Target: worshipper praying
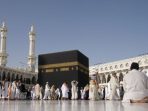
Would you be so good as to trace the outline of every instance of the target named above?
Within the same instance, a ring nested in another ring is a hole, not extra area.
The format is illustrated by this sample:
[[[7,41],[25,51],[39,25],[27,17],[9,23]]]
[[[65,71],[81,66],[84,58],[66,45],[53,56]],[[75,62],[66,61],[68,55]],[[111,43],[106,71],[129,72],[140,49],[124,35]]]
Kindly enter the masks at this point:
[[[125,92],[123,98],[123,102],[139,103],[148,103],[148,77],[143,73],[137,70],[139,70],[139,64],[134,62],[131,65],[129,73],[126,75],[125,76],[123,79],[123,87]]]

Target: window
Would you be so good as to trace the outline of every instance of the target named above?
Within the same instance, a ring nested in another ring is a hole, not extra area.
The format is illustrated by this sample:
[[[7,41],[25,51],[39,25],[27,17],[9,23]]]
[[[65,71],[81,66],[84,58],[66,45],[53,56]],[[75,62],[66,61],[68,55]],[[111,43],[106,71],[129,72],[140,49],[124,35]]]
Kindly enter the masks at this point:
[[[120,68],[123,68],[123,64],[122,65],[121,63]]]
[[[101,68],[101,71],[103,71],[103,68]]]
[[[129,65],[127,62],[125,66],[128,67]]]
[[[112,68],[114,67],[110,66],[110,70],[114,69]]]

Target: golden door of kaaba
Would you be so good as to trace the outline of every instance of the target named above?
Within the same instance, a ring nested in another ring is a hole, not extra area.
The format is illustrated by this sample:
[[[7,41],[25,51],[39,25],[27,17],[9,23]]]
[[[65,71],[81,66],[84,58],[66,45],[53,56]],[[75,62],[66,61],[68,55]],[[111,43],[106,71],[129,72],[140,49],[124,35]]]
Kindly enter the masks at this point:
[[[67,51],[54,53],[44,54],[39,55],[38,60],[38,80],[40,84],[44,87],[46,82],[48,82],[50,86],[54,84],[57,87],[62,87],[60,86],[64,83],[62,82],[67,82],[70,88],[71,86],[71,82],[72,80],[76,80],[79,82],[78,85],[80,87],[84,87],[87,83],[88,85],[89,79],[89,68],[88,70],[89,65],[89,61],[87,57],[79,51],[77,50],[73,50],[71,51]]]

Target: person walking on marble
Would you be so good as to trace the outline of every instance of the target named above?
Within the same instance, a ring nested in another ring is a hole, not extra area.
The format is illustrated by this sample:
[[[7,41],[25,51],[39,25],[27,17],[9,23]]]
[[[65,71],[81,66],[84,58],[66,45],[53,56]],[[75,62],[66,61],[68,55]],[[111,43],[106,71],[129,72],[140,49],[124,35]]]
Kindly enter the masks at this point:
[[[8,84],[9,84],[7,80],[8,79],[6,79],[2,81],[2,97],[3,99],[7,99],[8,95]]]
[[[113,73],[111,76],[111,78],[109,82],[110,87],[109,91],[110,89],[109,100],[119,100],[120,98],[118,94],[117,93],[117,88],[119,88],[119,83],[117,78],[116,73]]]
[[[46,82],[45,89],[44,93],[45,91],[43,99],[45,100],[50,99],[50,88],[48,84],[48,82]]]
[[[40,86],[38,82],[37,82],[35,86],[35,99],[38,99],[39,101],[40,97]]]
[[[11,99],[15,99],[16,91],[16,82],[15,79],[12,83],[11,92]]]
[[[90,80],[89,91],[89,99],[92,100],[98,100],[99,99],[98,90],[98,86],[95,80]]]
[[[51,100],[55,100],[56,99],[55,86],[56,85],[52,85],[50,91],[50,96]]]
[[[65,81],[62,85],[61,89],[62,91],[62,98],[63,100],[67,100],[68,98],[68,93],[69,91],[68,86],[66,82]]]
[[[77,88],[78,82],[76,80],[72,80],[74,81],[71,81],[72,88],[71,89],[72,95],[71,99],[76,99],[74,100],[78,99],[78,86]]]

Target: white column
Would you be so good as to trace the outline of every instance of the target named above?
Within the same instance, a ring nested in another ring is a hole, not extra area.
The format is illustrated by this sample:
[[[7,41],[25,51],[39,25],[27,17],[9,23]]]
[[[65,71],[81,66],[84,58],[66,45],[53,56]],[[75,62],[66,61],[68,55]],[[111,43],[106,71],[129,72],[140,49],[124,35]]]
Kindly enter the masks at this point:
[[[101,83],[103,83],[103,75],[101,73],[100,78]]]
[[[35,35],[36,35],[34,30],[34,26],[31,26],[31,29],[29,33],[29,43],[30,41],[29,46],[29,50],[28,63],[29,71],[34,72],[35,72],[36,56],[35,58]]]
[[[6,38],[7,32],[7,28],[5,24],[5,21],[4,23],[3,21],[2,26],[0,29],[1,42],[0,49],[0,66],[6,66],[7,60],[8,53],[7,55],[6,50]]]
[[[99,84],[101,80],[100,81],[100,77],[98,73],[96,73],[96,80],[98,84]]]
[[[120,73],[118,73],[120,72],[116,73],[116,75],[119,83],[119,79]]]
[[[108,75],[109,74],[105,74],[105,81],[106,79],[105,83],[107,83]]]

